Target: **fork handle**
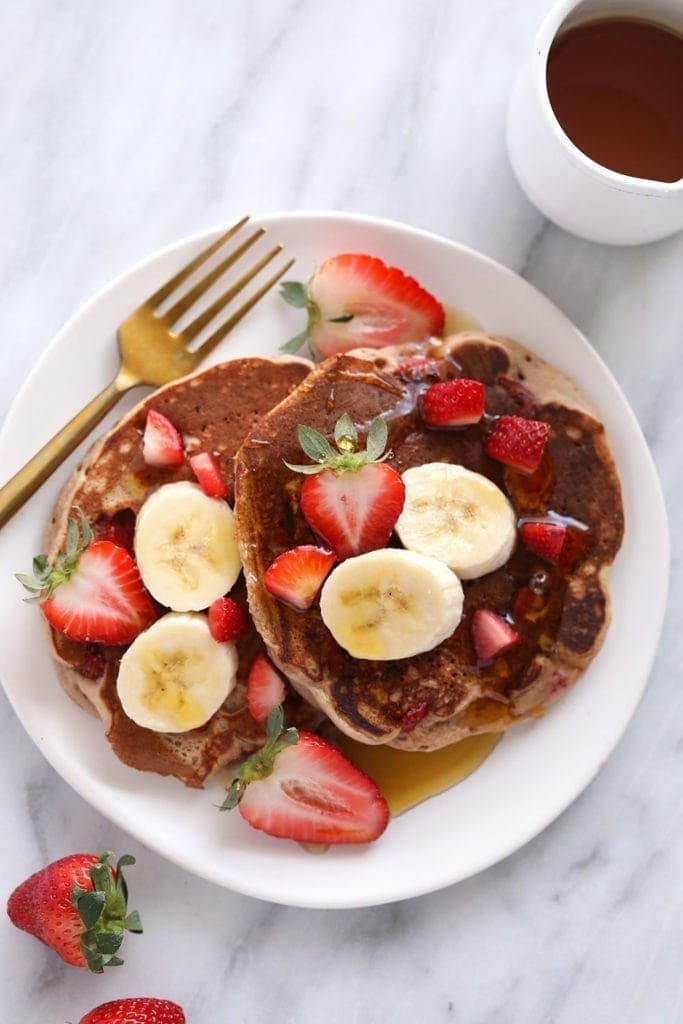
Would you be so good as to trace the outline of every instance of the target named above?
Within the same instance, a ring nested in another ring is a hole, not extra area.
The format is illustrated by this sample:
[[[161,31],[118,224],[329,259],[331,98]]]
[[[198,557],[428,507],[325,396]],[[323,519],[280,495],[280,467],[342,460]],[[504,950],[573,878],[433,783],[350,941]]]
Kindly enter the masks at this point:
[[[0,527],[4,526],[9,520],[74,450],[134,383],[118,375],[77,414],[20,469],[0,490]]]

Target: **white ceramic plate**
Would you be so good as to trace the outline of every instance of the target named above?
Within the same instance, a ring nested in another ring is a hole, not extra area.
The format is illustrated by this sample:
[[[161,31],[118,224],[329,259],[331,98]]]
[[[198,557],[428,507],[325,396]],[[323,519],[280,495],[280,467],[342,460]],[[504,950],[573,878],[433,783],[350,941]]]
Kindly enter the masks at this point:
[[[524,280],[483,256],[444,239],[402,225],[353,215],[307,213],[262,216],[269,243],[279,239],[297,259],[296,276],[304,279],[320,259],[341,251],[368,251],[410,272],[443,301],[469,310],[487,329],[508,333],[572,375],[596,405],[610,437],[622,479],[627,532],[612,575],[613,614],[604,647],[581,681],[540,721],[515,727],[473,777],[393,821],[381,839],[367,847],[333,849],[313,857],[293,843],[274,840],[249,828],[238,814],[219,814],[214,807],[220,794],[215,783],[197,793],[174,781],[130,770],[115,759],[98,724],[69,701],[57,683],[35,608],[24,605],[11,573],[29,568],[31,556],[42,549],[42,531],[59,488],[75,462],[75,456],[0,534],[0,578],[5,594],[0,670],[7,694],[29,734],[52,765],[88,802],[144,843],[194,873],[243,893],[286,904],[329,908],[381,904],[435,890],[476,873],[521,847],[560,814],[590,782],[621,737],[644,689],[657,645],[664,610],[668,571],[668,536],[665,510],[655,469],[638,425],[617,384],[589,344],[564,315]],[[179,241],[129,270],[83,307],[54,340],[22,389],[0,435],[0,465],[7,474],[15,470],[113,375],[115,367],[115,327],[130,310],[206,244],[215,231]],[[270,353],[301,327],[301,312],[288,309],[276,294],[270,294],[215,354],[215,359]]]

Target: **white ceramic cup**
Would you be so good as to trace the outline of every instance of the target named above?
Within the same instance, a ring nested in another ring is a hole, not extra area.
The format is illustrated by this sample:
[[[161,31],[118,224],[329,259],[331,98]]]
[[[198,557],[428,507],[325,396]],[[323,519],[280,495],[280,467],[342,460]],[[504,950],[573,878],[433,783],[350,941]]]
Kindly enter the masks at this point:
[[[601,16],[638,16],[683,31],[683,3],[679,0],[639,0],[632,2],[609,0],[560,0],[549,12],[538,30],[531,56],[519,74],[510,98],[507,123],[507,143],[512,166],[520,185],[532,203],[551,220],[568,231],[590,240],[610,244],[629,245],[649,242],[675,233],[683,228],[683,181],[668,183],[631,177],[606,168],[592,160],[573,144],[558,123],[549,100],[546,82],[546,67],[549,49],[559,31]]]

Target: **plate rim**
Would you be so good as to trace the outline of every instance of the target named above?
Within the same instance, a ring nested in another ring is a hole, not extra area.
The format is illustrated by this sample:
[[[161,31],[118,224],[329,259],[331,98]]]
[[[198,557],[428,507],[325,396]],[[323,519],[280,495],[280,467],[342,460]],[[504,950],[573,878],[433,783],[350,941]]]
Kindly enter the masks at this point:
[[[654,487],[651,497],[654,503],[665,564],[653,617],[657,623],[638,696],[625,721],[604,751],[603,757],[572,786],[572,795],[552,810],[538,816],[521,837],[517,835],[508,843],[499,843],[491,856],[483,856],[466,871],[444,872],[435,880],[409,887],[395,884],[379,898],[366,897],[350,899],[328,893],[326,899],[284,898],[274,887],[268,892],[240,882],[226,879],[208,865],[191,863],[127,821],[122,810],[100,806],[89,780],[60,760],[58,751],[50,747],[45,738],[32,734],[7,689],[3,671],[0,681],[12,709],[32,741],[50,766],[95,810],[145,846],[188,872],[229,890],[264,901],[312,909],[350,909],[387,904],[437,891],[473,876],[506,859],[542,832],[566,811],[591,783],[612,754],[631,723],[646,690],[658,650],[668,598],[671,555],[669,522],[659,474],[637,418],[616,377],[583,333],[558,306],[534,285],[509,268],[476,249],[433,232],[391,219],[353,212],[313,209],[298,211],[261,212],[250,217],[251,222],[285,223],[293,218],[297,220],[344,222],[397,231],[407,237],[418,237],[447,246],[521,283],[565,323],[588,357],[608,375],[621,402],[621,412],[627,416],[638,438],[641,456],[647,464]],[[0,431],[0,451],[6,447],[22,395],[40,373],[44,362],[79,320],[127,279],[132,279],[150,264],[176,251],[216,236],[226,227],[219,224],[186,235],[148,253],[109,280],[76,309],[45,347],[11,402]],[[15,468],[10,459],[10,474]]]

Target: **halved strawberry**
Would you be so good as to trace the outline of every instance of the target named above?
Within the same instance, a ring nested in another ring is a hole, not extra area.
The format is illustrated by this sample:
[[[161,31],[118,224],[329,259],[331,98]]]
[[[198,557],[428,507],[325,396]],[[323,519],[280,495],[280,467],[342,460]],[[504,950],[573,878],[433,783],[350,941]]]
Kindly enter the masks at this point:
[[[336,558],[335,554],[323,548],[312,545],[301,545],[285,552],[276,558],[264,573],[263,584],[270,593],[299,610],[307,610],[313,603]]]
[[[485,400],[485,385],[480,381],[461,378],[435,383],[422,395],[422,414],[427,425],[433,427],[449,427],[469,425],[478,422],[483,415]]]
[[[184,459],[184,449],[182,439],[176,428],[166,416],[150,408],[148,412],[143,438],[143,458],[147,464],[156,467],[170,467],[182,465]]]
[[[251,666],[247,682],[247,704],[249,712],[257,722],[265,721],[271,709],[283,703],[286,696],[286,689],[284,681],[272,664],[263,654],[259,652],[254,659]]]
[[[477,609],[472,616],[471,629],[472,639],[477,657],[480,661],[489,661],[520,640],[519,635],[505,620],[490,609]]]
[[[60,552],[51,567],[44,555],[37,556],[33,563],[34,577],[17,573],[17,578],[30,593],[29,603],[40,603],[45,617],[56,630],[73,640],[112,645],[128,644],[156,618],[155,607],[141,580],[136,564],[127,551],[109,541],[95,541],[86,518],[81,511],[80,525],[73,519],[69,519],[66,540],[66,551]]]
[[[541,558],[553,564],[557,564],[559,560],[565,543],[567,531],[566,526],[546,521],[528,521],[521,524],[519,530],[522,541],[527,549]]]
[[[243,635],[250,629],[250,619],[247,610],[240,604],[228,597],[220,597],[213,602],[209,608],[208,615],[209,628],[212,636],[217,642],[227,642],[235,639]]]
[[[221,475],[219,464],[215,456],[207,451],[189,457],[190,465],[202,489],[207,496],[217,498],[225,498],[228,492],[226,484]]]
[[[308,327],[285,347],[290,351],[296,351],[307,338],[317,353],[324,358],[359,347],[379,347],[417,341],[443,332],[445,317],[443,306],[413,278],[377,258],[364,254],[342,254],[324,261],[316,270],[306,287],[297,282],[286,282],[281,288],[283,299],[293,305],[307,308]]]
[[[532,472],[538,469],[542,459],[550,429],[547,423],[515,416],[501,416],[496,421],[486,440],[485,450],[490,457],[526,472]]]
[[[287,465],[293,470],[308,475],[301,489],[300,504],[302,513],[313,530],[339,558],[343,559],[385,546],[403,507],[406,488],[399,473],[382,461],[386,458],[387,424],[379,417],[370,425],[365,451],[357,451],[358,437],[356,428],[348,414],[342,414],[335,427],[336,451],[324,437],[310,427],[299,426],[298,437],[304,452],[316,461],[314,465]]]
[[[285,732],[282,708],[277,706],[268,715],[268,739],[263,749],[251,757],[237,773],[222,809],[229,809],[238,805],[241,814],[252,826],[273,836],[308,843],[336,844],[370,842],[382,834],[389,820],[389,809],[375,783],[347,760],[338,750],[325,740],[311,733],[289,728]]]

